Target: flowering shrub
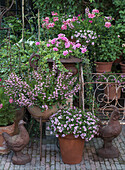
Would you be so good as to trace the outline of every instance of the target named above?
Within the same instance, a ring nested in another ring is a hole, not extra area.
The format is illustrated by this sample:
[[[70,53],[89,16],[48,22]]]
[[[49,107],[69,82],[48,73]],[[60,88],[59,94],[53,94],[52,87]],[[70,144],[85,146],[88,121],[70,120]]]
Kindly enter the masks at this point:
[[[117,58],[118,58],[121,53],[121,40],[119,34],[119,33],[116,28],[116,25],[114,25],[111,23],[113,20],[114,19],[110,16],[107,17],[103,15],[103,13],[96,9],[93,9],[91,13],[88,8],[85,11],[85,18],[83,19],[79,17],[79,21],[78,25],[75,29],[75,32],[73,36],[71,37],[73,38],[75,37],[81,44],[86,46],[87,47],[89,51],[89,55],[91,55],[91,58],[99,62],[99,61],[103,62],[104,61],[106,62],[113,61]]]
[[[24,77],[24,80],[19,77],[14,73],[11,73],[9,77],[6,81],[6,85],[5,90],[6,88],[6,94],[14,98],[15,102],[20,106],[28,106],[26,107],[37,105],[35,106],[39,106],[42,110],[46,110],[53,105],[58,104],[65,104],[67,99],[70,95],[74,95],[79,89],[80,85],[76,83],[77,77],[72,76],[72,73],[68,72],[66,75],[66,72],[61,72],[57,74],[57,69],[55,65],[54,65],[52,70],[46,69],[46,71],[41,70],[37,71],[32,71],[29,75]]]
[[[56,113],[51,116],[50,119],[49,129],[51,129],[56,136],[57,138],[60,134],[60,136],[64,137],[69,134],[73,134],[75,138],[78,138],[79,136],[87,141],[91,140],[94,136],[94,135],[98,133],[99,127],[97,124],[98,123],[98,119],[90,112],[87,112],[87,113],[78,108],[74,107],[72,108],[65,108],[60,110]]]
[[[43,56],[47,60],[49,58],[53,58],[55,60],[62,58],[67,58],[71,56],[74,56],[80,58],[84,58],[84,56],[87,52],[87,48],[79,43],[72,42],[68,40],[68,38],[64,35],[66,34],[59,34],[58,37],[53,39],[46,42],[42,42],[41,45],[40,47],[39,45],[39,54]]]
[[[4,92],[4,86],[0,85],[0,126],[4,126],[12,124],[14,122],[15,114],[15,109],[16,111],[15,106],[13,100],[13,98],[12,97],[8,97]],[[0,80],[2,81],[1,78]]]
[[[78,17],[74,16],[61,15],[57,14],[59,13],[51,12],[52,16],[50,17],[46,17],[42,19],[42,28],[47,32],[45,33],[49,33],[51,35],[49,36],[55,37],[60,33],[62,33],[66,35],[68,37],[70,37],[72,35],[72,31],[75,27],[74,25],[78,24],[77,23]]]

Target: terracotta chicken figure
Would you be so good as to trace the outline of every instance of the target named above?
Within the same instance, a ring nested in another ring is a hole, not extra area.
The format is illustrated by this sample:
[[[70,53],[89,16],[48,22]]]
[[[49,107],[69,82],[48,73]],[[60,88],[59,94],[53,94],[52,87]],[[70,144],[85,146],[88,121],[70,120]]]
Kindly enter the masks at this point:
[[[111,115],[109,122],[106,126],[100,128],[99,132],[100,136],[104,141],[104,143],[103,148],[99,149],[97,152],[98,155],[103,158],[115,158],[119,156],[119,150],[115,147],[112,145],[112,140],[117,137],[120,133],[122,129],[122,127],[119,122],[119,112],[117,108],[115,108]]]
[[[14,152],[14,157],[13,155],[12,160],[13,164],[22,165],[27,163],[31,161],[31,159],[29,155],[28,154],[24,154],[21,152],[25,146],[29,143],[29,135],[27,131],[24,126],[25,122],[22,120],[20,120],[18,124],[19,132],[19,134],[17,135],[11,136],[6,133],[7,132],[2,133],[2,137],[3,136],[5,141],[8,148]]]

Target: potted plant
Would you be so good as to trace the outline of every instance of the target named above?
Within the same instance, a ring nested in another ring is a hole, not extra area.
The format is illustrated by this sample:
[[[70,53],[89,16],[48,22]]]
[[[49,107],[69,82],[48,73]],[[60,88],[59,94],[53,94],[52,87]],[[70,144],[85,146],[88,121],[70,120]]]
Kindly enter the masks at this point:
[[[61,33],[57,35],[59,36],[58,37],[47,41],[37,42],[36,41],[37,48],[38,46],[37,57],[39,56],[39,60],[38,65],[43,63],[43,67],[46,62],[51,62],[52,64],[53,60],[58,66],[58,69],[61,70],[63,68],[64,70],[64,66],[61,64],[63,63],[74,64],[79,63],[83,61],[85,63],[87,59],[87,55],[86,57],[87,52],[87,48],[79,43],[72,42],[65,36],[66,35]],[[71,71],[73,66],[69,67],[69,69],[67,70]],[[36,56],[36,54],[33,55]]]
[[[80,89],[80,85],[76,82],[78,77],[74,76],[73,76],[71,72],[57,72],[57,66],[55,65],[54,64],[52,70],[49,69],[47,65],[46,67],[35,71],[29,72],[29,74],[21,77],[18,77],[15,73],[11,73],[9,77],[5,82],[6,82],[6,86],[5,88],[6,92],[9,96],[14,98],[15,104],[16,102],[19,106],[23,106],[27,107],[31,114],[35,117],[35,114],[41,116],[45,119],[46,119],[54,112],[58,110],[60,106],[66,104],[67,99],[72,95],[74,95]]]
[[[94,135],[98,133],[99,128],[97,124],[98,122],[98,120],[94,114],[90,112],[86,112],[81,110],[81,109],[75,107],[71,108],[64,107],[66,108],[62,109],[61,109],[56,113],[51,116],[50,119],[49,129],[53,130],[52,131],[59,139],[60,148],[63,162],[69,164],[76,164],[81,162],[82,158],[84,145],[84,141],[90,141],[94,136]]]
[[[110,72],[113,61],[114,61],[120,56],[121,52],[121,41],[119,33],[115,25],[112,24],[113,19],[110,15],[110,17],[105,17],[103,13],[96,9],[93,9],[91,13],[88,8],[87,8],[85,12],[85,17],[84,19],[80,18],[79,19],[78,27],[76,27],[75,32],[72,38],[76,37],[75,38],[78,40],[75,42],[78,42],[87,47],[89,56],[92,63],[94,61],[96,64],[96,72],[100,73],[105,72]],[[99,65],[100,63],[101,65],[101,66]],[[105,67],[109,66],[108,67],[108,68]],[[102,70],[99,69],[101,68]]]
[[[12,97],[10,97],[5,94],[5,90],[3,85],[0,85],[0,153],[3,154],[7,154],[9,152],[8,148],[6,148],[4,144],[4,140],[2,134],[3,132],[7,132],[9,135],[13,135],[15,126],[14,122],[15,118],[15,113],[16,111],[14,102]]]

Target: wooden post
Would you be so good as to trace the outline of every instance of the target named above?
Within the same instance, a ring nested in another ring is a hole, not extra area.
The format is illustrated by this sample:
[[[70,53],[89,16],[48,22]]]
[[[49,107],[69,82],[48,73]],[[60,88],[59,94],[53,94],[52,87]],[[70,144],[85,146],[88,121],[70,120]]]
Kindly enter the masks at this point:
[[[38,39],[40,43],[40,13],[38,8]]]
[[[24,0],[22,0],[22,46],[24,49]]]

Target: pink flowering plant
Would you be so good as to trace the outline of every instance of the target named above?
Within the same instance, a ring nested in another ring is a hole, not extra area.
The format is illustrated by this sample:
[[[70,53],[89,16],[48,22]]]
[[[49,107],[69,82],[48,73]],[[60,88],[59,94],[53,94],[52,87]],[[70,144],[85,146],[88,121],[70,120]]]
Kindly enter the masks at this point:
[[[44,30],[45,34],[46,34],[50,37],[54,38],[55,37],[60,33],[62,33],[66,35],[68,37],[70,37],[72,34],[72,32],[75,28],[77,24],[78,18],[78,17],[70,15],[68,16],[63,14],[59,14],[56,12],[51,12],[51,17],[48,17],[42,18],[41,24],[42,22],[42,29]]]
[[[11,125],[14,121],[15,117],[15,113],[16,109],[15,108],[15,104],[12,97],[8,97],[5,93],[5,87],[2,85],[0,85],[0,126],[4,126]]]
[[[47,69],[44,71],[40,69],[38,70],[40,71],[32,71],[27,77],[25,76],[24,78],[18,77],[15,73],[11,73],[9,77],[6,81],[6,87],[5,87],[7,95],[14,98],[15,103],[16,103],[20,106],[24,106],[28,107],[32,106],[36,106],[41,107],[42,111],[46,110],[52,106],[56,104],[65,104],[70,95],[75,95],[76,91],[77,93],[80,88],[80,84],[76,83],[77,79],[76,75],[75,77],[71,72],[65,73],[67,72],[63,72],[57,73],[57,69],[55,64],[52,70]]]
[[[71,108],[67,108],[66,106],[66,108],[58,110],[58,112],[54,114],[50,117],[50,121],[49,128],[56,136],[57,137],[61,136],[64,137],[69,134],[73,134],[75,138],[81,137],[81,138],[86,140],[87,141],[91,140],[94,136],[96,134],[98,134],[99,127],[98,124],[98,119],[93,113],[89,112],[82,111],[82,110],[76,107]]]
[[[54,38],[54,39],[43,42],[40,43],[39,48],[38,54],[43,57],[40,58],[40,60],[48,61],[46,60],[49,59],[53,59],[56,63],[60,63],[61,65],[60,59],[63,58],[70,58],[70,56],[72,56],[83,59],[87,57],[85,57],[87,54],[87,48],[81,44],[79,43],[77,43],[70,41],[69,40],[65,35],[65,34],[60,33],[57,38]]]
[[[119,33],[116,28],[116,25],[113,25],[112,23],[114,19],[110,16],[107,17],[103,15],[104,14],[97,9],[93,9],[91,12],[88,7],[85,10],[85,18],[84,18],[81,16],[78,17],[77,26],[74,33],[71,37],[73,39],[75,38],[77,43],[79,42],[87,48],[92,59],[93,60],[100,62],[104,62],[114,61],[120,55],[121,45],[121,40],[119,34]]]

